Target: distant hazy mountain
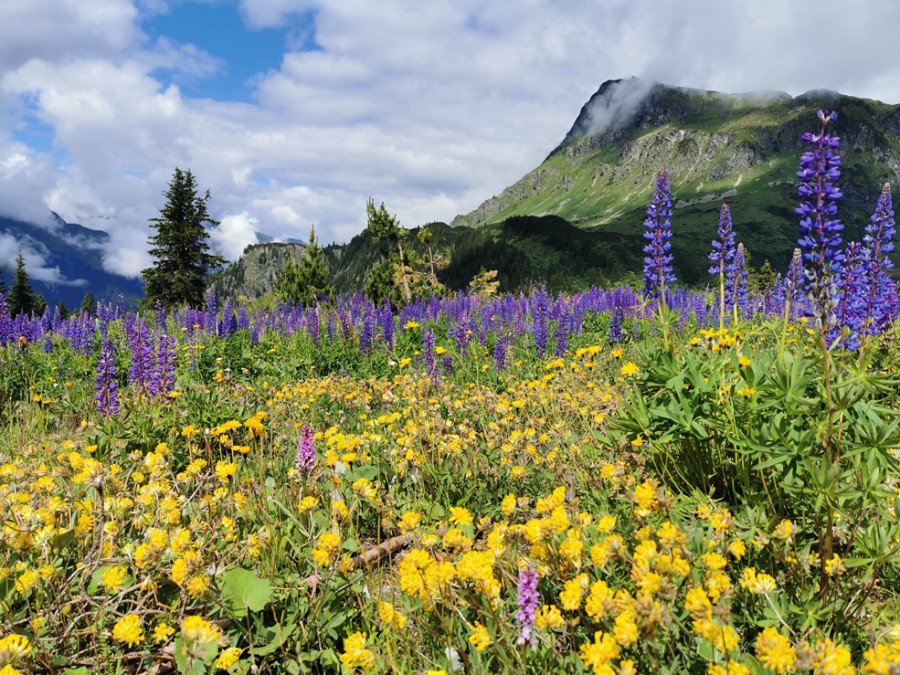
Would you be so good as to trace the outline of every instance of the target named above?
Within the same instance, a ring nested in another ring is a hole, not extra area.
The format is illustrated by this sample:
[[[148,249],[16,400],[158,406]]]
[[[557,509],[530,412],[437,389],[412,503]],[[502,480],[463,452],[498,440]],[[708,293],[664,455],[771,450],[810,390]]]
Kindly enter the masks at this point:
[[[45,227],[0,216],[0,244],[4,248],[2,260],[6,269],[4,279],[8,290],[12,286],[15,260],[19,250],[31,251],[42,259],[43,263],[37,268],[26,259],[26,269],[35,292],[42,294],[49,306],[53,307],[61,300],[71,309],[77,308],[88,291],[92,292],[97,300],[113,300],[121,293],[129,303],[143,296],[142,285],[139,279],[131,279],[105,271],[102,264],[102,258],[108,239],[107,233],[63,221],[58,215],[52,214],[54,220]]]

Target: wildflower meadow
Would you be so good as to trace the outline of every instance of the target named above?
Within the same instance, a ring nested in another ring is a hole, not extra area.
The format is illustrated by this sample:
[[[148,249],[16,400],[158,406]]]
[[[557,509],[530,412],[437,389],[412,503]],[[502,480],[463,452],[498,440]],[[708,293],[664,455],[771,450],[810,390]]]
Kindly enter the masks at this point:
[[[828,132],[834,113],[822,112],[799,163],[798,248],[785,276],[766,289],[749,285],[746,257],[725,204],[710,251],[710,284],[701,290],[677,285],[669,243],[677,235],[666,173],[661,171],[647,213],[644,284],[551,297],[545,292],[494,298],[463,294],[414,300],[401,309],[350,295],[324,305],[263,307],[219,302],[209,293],[205,307],[135,312],[101,302],[95,315],[11,317],[0,295],[0,674],[31,673],[507,673],[706,673],[713,675],[775,673],[900,674],[900,351],[897,346],[900,299],[891,272],[894,227],[890,185],[873,198],[873,214],[861,242],[842,241],[839,140]]]

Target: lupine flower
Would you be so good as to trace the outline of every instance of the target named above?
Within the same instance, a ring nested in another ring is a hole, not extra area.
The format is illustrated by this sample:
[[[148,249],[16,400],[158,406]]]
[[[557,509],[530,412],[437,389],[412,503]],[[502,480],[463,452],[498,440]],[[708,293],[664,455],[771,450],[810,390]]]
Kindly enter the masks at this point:
[[[301,438],[298,445],[295,467],[300,472],[307,473],[313,469],[315,464],[316,455],[313,432],[308,425],[304,425],[301,434]]]
[[[622,333],[623,311],[620,307],[616,306],[612,308],[609,331],[609,340],[611,344],[616,344],[622,341]]]
[[[733,261],[728,266],[726,274],[728,282],[728,303],[730,308],[741,307],[745,307],[747,299],[747,273],[745,252],[743,244],[739,244],[734,254]]]
[[[835,324],[829,332],[828,339],[829,345],[840,337],[842,341],[841,346],[850,351],[855,351],[859,346],[859,332],[865,318],[867,290],[867,282],[863,257],[860,242],[849,242],[846,247],[845,260],[842,268],[841,289],[839,300],[835,312]]]
[[[896,284],[886,272],[894,266],[888,255],[894,248],[893,241],[895,226],[890,183],[886,183],[879,198],[875,211],[866,227],[862,252],[865,262],[865,269],[867,288],[867,295],[863,312],[863,330],[869,334],[877,333],[886,325],[892,316],[891,307],[897,294]]]
[[[676,281],[672,266],[673,257],[670,252],[671,248],[671,198],[666,171],[661,171],[657,178],[657,187],[647,208],[647,217],[644,222],[645,227],[644,238],[648,240],[642,251],[645,253],[644,264],[645,297],[654,298],[665,298],[665,286]]]
[[[535,294],[533,300],[534,301],[532,323],[532,327],[535,349],[535,353],[538,358],[542,357],[546,351],[548,339],[548,309],[549,301],[546,292],[542,289]]]
[[[506,357],[506,338],[502,333],[498,333],[494,347],[493,355],[496,371],[505,370],[506,364],[505,355]]]
[[[727,265],[735,256],[735,236],[732,227],[732,220],[728,203],[723,203],[720,210],[720,219],[716,238],[711,242],[713,251],[707,256],[714,264],[709,267],[709,274],[716,275],[724,275]]]
[[[95,386],[95,398],[97,411],[105,416],[119,414],[119,397],[116,379],[116,371],[115,358],[108,334],[104,331],[101,341],[101,348],[97,364]]]
[[[795,248],[784,283],[787,294],[787,299],[792,302],[796,302],[801,296],[804,280],[803,263],[802,252],[800,248]]]
[[[539,596],[537,591],[538,575],[534,568],[529,567],[519,572],[519,579],[517,600],[518,610],[514,613],[520,629],[517,644],[526,644],[535,648],[536,642],[533,633],[534,624],[539,603]]]
[[[803,153],[801,157],[800,170],[797,175],[802,182],[798,190],[799,196],[804,200],[796,210],[801,219],[798,245],[802,252],[806,277],[806,289],[812,299],[817,320],[822,331],[827,331],[830,323],[839,292],[840,271],[844,256],[841,250],[843,224],[835,216],[837,212],[836,202],[842,195],[836,183],[840,176],[841,158],[835,154],[840,138],[827,133],[827,125],[838,118],[836,112],[826,113],[820,109],[818,116],[822,123],[819,134],[803,133],[802,140],[813,145],[815,149]]]
[[[440,371],[437,362],[435,352],[435,336],[434,331],[427,329],[423,333],[423,352],[426,372],[433,385],[437,385],[440,381]]]

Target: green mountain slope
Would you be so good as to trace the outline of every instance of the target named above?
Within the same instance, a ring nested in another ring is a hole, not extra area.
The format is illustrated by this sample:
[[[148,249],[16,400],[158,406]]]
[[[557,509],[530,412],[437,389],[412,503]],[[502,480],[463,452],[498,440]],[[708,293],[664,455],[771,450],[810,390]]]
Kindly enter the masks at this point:
[[[519,215],[556,215],[589,232],[626,237],[639,233],[658,170],[667,170],[673,194],[673,246],[678,270],[685,281],[698,282],[704,279],[709,242],[715,233],[721,201],[730,202],[736,231],[758,263],[768,258],[777,269],[785,269],[796,240],[796,173],[804,131],[817,131],[816,109],[836,109],[840,116],[832,131],[842,137],[841,151],[845,168],[840,184],[845,194],[839,209],[850,239],[859,238],[884,182],[900,179],[900,106],[845,96],[832,92],[811,92],[794,98],[782,93],[733,95],[674,87],[632,79],[605,82],[585,106],[562,143],[535,170],[470,213],[453,219],[453,226],[483,227]]]

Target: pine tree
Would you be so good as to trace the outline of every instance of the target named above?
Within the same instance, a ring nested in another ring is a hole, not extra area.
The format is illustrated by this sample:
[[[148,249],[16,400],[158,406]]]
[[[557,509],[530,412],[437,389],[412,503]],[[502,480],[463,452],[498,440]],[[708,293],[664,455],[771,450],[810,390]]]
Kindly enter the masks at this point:
[[[208,189],[201,197],[198,193],[196,180],[190,170],[182,171],[176,168],[166,194],[166,204],[160,211],[160,216],[149,220],[157,233],[148,240],[151,246],[149,253],[157,260],[153,266],[142,271],[147,306],[152,307],[157,299],[166,308],[178,305],[200,307],[204,301],[207,275],[213,270],[226,262],[224,258],[210,254],[207,242],[208,234],[204,224],[219,225],[208,214],[207,207],[210,196]]]
[[[310,305],[317,304],[321,298],[329,298],[333,293],[333,288],[327,284],[328,271],[315,235],[314,227],[311,227],[309,243],[299,264],[288,258],[284,268],[278,278],[276,286],[276,294],[283,300],[292,305]]]
[[[79,314],[87,314],[92,317],[96,309],[96,301],[93,292],[87,291],[83,297],[79,310]]]
[[[24,257],[20,251],[17,257],[13,286],[9,293],[8,300],[10,315],[14,317],[22,313],[30,315],[35,311],[36,307],[37,297],[33,289],[25,267]]]
[[[376,209],[374,205],[374,200],[370,198],[367,202],[367,214],[368,218],[367,229],[372,235],[375,242],[387,242],[389,249],[387,253],[385,265],[390,271],[376,268],[371,271],[367,286],[367,291],[371,297],[373,291],[379,290],[386,295],[390,295],[383,286],[386,279],[396,280],[402,292],[402,298],[405,303],[410,302],[412,296],[409,279],[410,265],[409,252],[407,248],[407,242],[409,231],[401,226],[395,216],[389,215],[383,203]]]
[[[5,266],[0,265],[0,294],[5,296],[7,293],[6,281],[5,280],[6,274],[6,270]]]

